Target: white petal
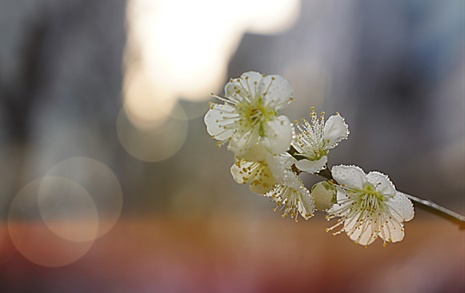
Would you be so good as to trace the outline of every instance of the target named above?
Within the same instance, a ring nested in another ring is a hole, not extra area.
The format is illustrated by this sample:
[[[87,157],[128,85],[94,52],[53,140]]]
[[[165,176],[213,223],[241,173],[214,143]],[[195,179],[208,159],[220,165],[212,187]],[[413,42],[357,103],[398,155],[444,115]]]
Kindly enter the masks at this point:
[[[236,132],[231,136],[231,140],[228,146],[228,150],[232,151],[239,159],[244,159],[244,156],[251,151],[252,148],[256,145],[259,140],[258,132],[250,131],[245,132]]]
[[[278,180],[279,182],[280,183],[290,187],[297,191],[298,191],[304,187],[303,183],[297,174],[290,170],[285,170],[281,179],[281,180],[282,181]]]
[[[340,217],[347,215],[350,211],[346,206],[350,206],[353,201],[349,200],[348,199],[348,195],[344,192],[338,190],[337,193],[336,197],[337,199],[337,203],[335,204],[329,209],[327,211],[328,214],[333,215]]]
[[[364,185],[367,181],[364,171],[360,167],[354,166],[339,165],[332,167],[332,170],[331,170],[333,178],[341,185],[345,185],[352,188],[357,188],[362,189]]]
[[[238,102],[242,102],[244,99],[243,95],[239,92],[238,93],[239,88],[237,86],[237,81],[233,80],[232,80],[227,83],[226,84],[224,88],[225,96],[231,100],[234,101]],[[247,95],[249,94],[245,92],[243,94]]]
[[[309,173],[314,174],[324,169],[327,162],[327,156],[323,156],[323,157],[316,161],[312,161],[307,159],[303,159],[299,161],[295,164],[298,169],[305,172]]]
[[[287,153],[284,153],[280,155],[269,155],[266,161],[267,161],[269,167],[273,175],[279,183],[284,184],[284,177],[287,176],[287,171],[296,161],[296,159],[291,156],[291,155]]]
[[[249,187],[250,191],[263,195],[267,193],[273,189],[277,183],[275,179],[268,168],[266,167],[265,166],[262,170],[263,173],[252,181],[250,183]]]
[[[249,190],[254,193],[261,194],[259,195],[264,195],[270,192],[275,186],[274,184],[269,184],[265,185],[261,184],[255,185],[251,184],[250,186],[249,184]],[[274,181],[273,183],[275,183]],[[271,183],[271,180],[270,181]]]
[[[242,85],[241,84],[240,79],[233,79],[227,83],[224,88],[225,94],[226,97],[235,102],[245,102],[250,103],[252,97],[248,89],[244,89]]]
[[[263,139],[263,143],[271,153],[276,154],[280,154],[287,151],[289,149],[292,138],[293,133],[291,124],[289,120],[286,116],[282,115],[272,120],[265,124],[264,131],[265,129],[265,135]]]
[[[358,219],[358,215],[348,219],[347,219],[344,225],[344,229],[347,233],[351,240],[352,240],[358,244],[366,246],[372,243],[376,240],[378,236],[375,232],[375,228],[374,224],[370,219],[366,219],[365,218],[363,222],[359,222],[355,219]]]
[[[344,202],[348,200],[349,196],[346,192],[338,190],[337,193],[337,202],[340,203]]]
[[[255,97],[256,93],[257,91],[258,93],[258,88],[262,79],[263,79],[263,75],[257,72],[251,71],[244,73],[241,75],[241,79],[245,81],[251,94],[252,94],[252,97]]]
[[[404,237],[404,232],[403,225],[400,223],[392,219],[393,220],[389,220],[382,224],[381,229],[379,236],[384,240],[388,242],[397,242],[401,241]]]
[[[296,177],[299,182],[291,186],[284,184],[277,184],[273,190],[264,195],[272,198],[277,204],[277,207],[280,207],[284,211],[283,216],[290,215],[295,218],[296,222],[299,214],[306,220],[313,216],[314,210],[313,198],[311,196],[308,190],[303,185],[302,181]]]
[[[242,160],[237,160],[232,166],[230,170],[234,180],[239,184],[243,184],[250,183],[249,189],[253,192],[261,194],[264,194],[272,190],[276,182],[268,166],[262,162],[253,162]]]
[[[323,138],[325,142],[326,149],[331,149],[335,147],[338,143],[344,139],[347,139],[349,132],[348,127],[343,118],[338,114],[336,115],[332,115],[326,122],[323,131]]]
[[[275,158],[279,159],[279,161],[283,164],[285,168],[289,168],[298,161],[293,157],[293,156],[286,152],[279,155],[274,155]]]
[[[229,138],[233,135],[234,131],[234,127],[227,127],[237,122],[239,118],[238,114],[236,112],[235,108],[229,105],[216,104],[212,104],[211,108],[204,117],[204,121],[207,127],[207,132],[213,137],[218,140],[224,140]]]
[[[391,215],[392,213],[395,218],[397,214],[397,216],[402,218],[403,221],[409,221],[413,219],[414,215],[414,210],[412,202],[402,193],[400,192],[396,192],[396,194],[393,198],[386,202],[386,203],[389,207],[391,211]]]
[[[245,150],[242,153],[242,158],[247,161],[257,161],[255,162],[261,161],[265,161],[269,153],[266,147],[259,141],[258,140],[255,144],[251,145]]]
[[[387,176],[386,175],[376,171],[373,171],[368,173],[366,177],[369,182],[374,186],[375,186],[376,191],[381,192],[381,194],[386,195],[392,198],[396,195],[396,191],[394,186]]]
[[[265,101],[265,106],[270,106],[278,110],[286,107],[292,100],[293,90],[289,82],[289,81],[278,75],[268,75],[263,78],[260,83],[259,90],[261,94]]]
[[[305,192],[302,192],[300,196],[300,200],[298,203],[298,211],[302,217],[306,220],[313,216],[315,210],[313,198],[310,194],[308,190],[306,189],[307,188],[301,187],[305,189]]]
[[[243,160],[238,160],[231,166],[230,170],[233,178],[237,183],[242,184],[246,184],[248,181],[246,177],[245,178],[243,170],[245,167],[245,169],[249,167],[254,163],[252,162],[247,162]]]
[[[247,72],[241,75],[241,77],[233,79],[226,84],[224,89],[226,97],[230,98],[232,100],[241,102],[246,101],[250,102],[254,98],[261,80],[263,77],[260,73],[251,71],[252,72]]]

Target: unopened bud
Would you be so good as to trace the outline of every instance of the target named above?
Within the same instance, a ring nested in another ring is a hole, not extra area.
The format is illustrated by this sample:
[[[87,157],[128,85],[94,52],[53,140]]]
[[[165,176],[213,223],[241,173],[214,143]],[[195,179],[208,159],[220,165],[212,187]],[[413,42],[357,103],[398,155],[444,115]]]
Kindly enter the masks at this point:
[[[311,195],[313,196],[314,200],[315,207],[317,210],[324,211],[330,208],[336,201],[336,194],[337,192],[333,184],[331,184],[326,181],[322,181],[315,184],[312,188]]]

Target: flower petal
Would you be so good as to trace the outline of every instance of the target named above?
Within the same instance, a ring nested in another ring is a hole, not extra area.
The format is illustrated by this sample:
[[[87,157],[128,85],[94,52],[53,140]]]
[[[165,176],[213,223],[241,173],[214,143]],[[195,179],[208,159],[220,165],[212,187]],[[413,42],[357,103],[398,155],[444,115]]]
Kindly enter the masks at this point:
[[[338,115],[333,115],[329,117],[325,124],[323,131],[323,138],[325,142],[326,149],[331,149],[338,145],[338,143],[344,139],[347,139],[349,132],[347,124],[344,122],[344,118],[337,114]]]
[[[259,90],[262,96],[265,101],[265,106],[270,106],[278,110],[286,107],[292,100],[293,90],[289,82],[284,78],[278,75],[266,75],[261,81],[259,86]]]
[[[263,139],[263,143],[270,152],[274,154],[280,154],[287,151],[289,149],[292,138],[293,133],[292,126],[289,120],[286,116],[282,115],[272,120],[267,122],[264,126],[265,134]]]
[[[295,173],[291,170],[288,169],[283,172],[282,181],[279,181],[279,183],[283,184],[292,188],[295,190],[299,190],[303,188],[304,186],[302,181],[296,173]]]
[[[313,216],[314,211],[314,207],[313,198],[308,190],[303,185],[302,181],[296,176],[289,179],[293,181],[290,185],[284,184],[277,184],[274,189],[264,195],[272,198],[277,205],[276,210],[279,208],[283,210],[283,217],[289,215],[294,218],[296,222],[299,214],[306,220]]]
[[[233,179],[239,184],[245,184],[249,181],[248,177],[244,175],[245,170],[246,170],[251,167],[251,165],[255,162],[248,162],[244,160],[236,160],[236,162],[232,165],[230,169]]]
[[[279,158],[280,162],[281,161],[285,168],[289,168],[298,161],[290,154],[286,152],[285,152],[279,155],[274,155],[275,158]]]
[[[332,216],[342,217],[347,215],[350,211],[348,207],[352,204],[353,200],[348,200],[348,196],[347,193],[337,190],[336,199],[337,197],[337,203],[335,204],[327,210],[328,215],[334,215]]]
[[[238,159],[244,159],[246,155],[251,152],[252,148],[256,145],[259,140],[259,134],[253,131],[247,131],[245,132],[235,132],[232,136],[230,142],[228,146],[228,150],[232,151]],[[251,161],[250,159],[247,161]]]
[[[234,133],[234,129],[233,125],[236,124],[239,119],[239,117],[234,107],[226,104],[211,104],[211,108],[204,117],[204,121],[207,127],[207,132],[214,138],[218,140],[225,140],[231,137]]]
[[[392,198],[396,195],[396,191],[394,186],[392,182],[389,180],[388,176],[379,172],[375,171],[370,171],[366,176],[367,180],[375,187],[376,191],[381,192],[381,194],[386,195]]]
[[[236,160],[236,162],[232,165],[230,170],[234,180],[239,184],[243,184],[250,183],[249,189],[253,192],[261,194],[265,194],[274,188],[276,181],[271,172],[268,166],[265,162],[252,162],[244,160]]]
[[[315,161],[313,161],[306,159],[299,160],[295,165],[300,170],[309,173],[314,174],[324,169],[326,165],[327,161],[327,156],[322,156],[319,160]]]
[[[384,240],[388,242],[398,242],[404,239],[404,230],[403,225],[399,222],[393,219],[390,219],[381,225],[380,233],[379,231],[379,236]]]
[[[251,71],[242,74],[240,78],[231,79],[225,86],[224,90],[226,96],[233,101],[237,102],[252,101],[255,97],[260,82],[263,77],[260,73]]]
[[[264,195],[270,191],[275,187],[276,182],[270,182],[266,184],[252,184],[252,182],[249,186],[249,190],[254,193],[261,194],[259,195]],[[271,184],[272,183],[274,184]]]
[[[250,145],[246,151],[242,152],[242,157],[244,160],[251,161],[265,161],[269,153],[265,146],[257,139],[256,143],[252,145]]]
[[[352,188],[356,188],[361,189],[367,181],[364,171],[360,167],[354,166],[339,165],[332,167],[332,170],[331,170],[333,178],[340,184]]]
[[[344,229],[347,233],[351,240],[360,245],[366,246],[372,243],[377,239],[378,235],[375,231],[375,227],[373,221],[370,219],[365,219],[364,221],[360,222],[356,219],[360,218],[357,215],[346,220],[344,224]]]
[[[275,179],[272,175],[268,167],[262,167],[262,172],[258,177],[251,181],[249,187],[250,191],[263,195],[267,193],[273,189],[277,183]]]
[[[272,174],[280,184],[285,184],[287,180],[286,180],[289,176],[293,177],[297,177],[293,172],[288,169],[296,162],[296,159],[287,153],[284,153],[279,155],[268,155],[267,162]]]
[[[249,72],[244,73],[241,75],[241,79],[245,82],[253,98],[254,97],[255,97],[262,79],[263,79],[263,75],[257,72],[253,71],[249,71]]]
[[[315,210],[313,197],[312,197],[307,189],[303,187],[300,188],[305,189],[300,192],[300,199],[298,202],[298,211],[302,217],[306,220],[313,216]]]
[[[389,207],[393,216],[397,216],[402,218],[403,221],[409,221],[413,219],[414,215],[414,210],[412,202],[408,199],[406,195],[400,192],[396,192],[396,194],[393,198],[386,202],[386,203]]]

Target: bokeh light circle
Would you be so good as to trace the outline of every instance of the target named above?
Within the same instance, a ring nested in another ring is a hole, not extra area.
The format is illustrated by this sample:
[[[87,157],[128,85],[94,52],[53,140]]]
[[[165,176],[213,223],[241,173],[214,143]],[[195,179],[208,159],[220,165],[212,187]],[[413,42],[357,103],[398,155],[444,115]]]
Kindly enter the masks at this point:
[[[47,181],[45,190],[55,193],[71,193],[78,198],[88,198],[83,200],[88,202],[89,196],[86,190],[78,184],[66,178],[54,177],[47,177],[32,181],[24,186],[16,195],[11,203],[8,215],[8,231],[12,242],[18,251],[27,259],[36,264],[47,267],[59,267],[68,265],[78,260],[88,252],[94,241],[70,241],[61,237],[61,231],[68,230],[65,235],[77,234],[81,236],[86,234],[86,238],[95,239],[87,235],[96,235],[95,226],[87,226],[87,221],[81,222],[78,221],[74,223],[70,220],[64,222],[57,216],[57,225],[52,224],[52,217],[47,219],[48,225],[42,220],[42,216],[39,207],[39,191],[42,187],[43,180]],[[52,231],[49,226],[56,230]]]
[[[121,215],[123,204],[123,192],[118,179],[109,167],[97,160],[87,157],[73,157],[61,161],[48,170],[47,176],[58,176],[70,179],[78,183],[85,188],[95,204],[99,220],[98,232],[96,236],[98,238],[102,236],[112,229]]]
[[[158,162],[168,159],[177,153],[181,148],[186,140],[188,128],[187,118],[183,119],[175,119],[171,117],[167,118],[162,125],[157,125],[152,128],[138,128],[130,122],[123,109],[118,116],[116,123],[117,133],[120,142],[124,149],[132,156],[140,161],[151,162]]]
[[[87,191],[87,190],[77,183],[69,179],[61,177],[48,176],[41,179],[37,197],[39,211],[43,221],[48,228],[58,236],[70,241],[81,242],[86,242],[95,240],[98,232],[99,224],[99,220],[97,208],[92,198]]]

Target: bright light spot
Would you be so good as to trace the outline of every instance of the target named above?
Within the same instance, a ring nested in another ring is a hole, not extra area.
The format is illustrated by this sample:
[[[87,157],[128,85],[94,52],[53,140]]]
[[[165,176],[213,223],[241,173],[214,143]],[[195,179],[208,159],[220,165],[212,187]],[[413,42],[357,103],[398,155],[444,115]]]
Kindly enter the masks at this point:
[[[96,237],[100,237],[113,228],[120,216],[123,204],[123,193],[118,179],[108,167],[102,163],[94,159],[86,157],[73,157],[61,161],[55,165],[47,172],[47,176],[59,176],[68,178],[81,185],[89,194],[98,214],[98,232]],[[64,205],[61,212],[64,213],[66,208],[71,208],[71,206]]]
[[[27,184],[17,193],[10,206],[8,220],[8,230],[12,241],[16,248],[25,258],[39,265],[49,267],[58,267],[67,265],[76,261],[85,255],[92,245],[94,241],[80,242],[66,240],[63,236],[70,238],[87,238],[93,240],[97,230],[95,225],[88,226],[89,220],[82,221],[81,216],[88,217],[90,213],[73,213],[71,219],[57,212],[46,214],[46,223],[43,222],[41,212],[39,209],[39,200],[38,195],[42,185],[42,179],[37,179]],[[88,206],[81,204],[79,198],[85,197],[86,192],[84,188],[68,179],[56,177],[48,177],[43,180],[53,180],[46,184],[56,181],[47,188],[55,194],[61,193],[67,198],[66,193],[70,193],[74,199],[68,202],[77,202],[79,207]],[[47,209],[58,211],[62,208],[59,201],[46,199],[53,205]],[[79,236],[71,236],[74,234]]]
[[[246,10],[240,12],[248,14],[249,26],[247,31],[257,34],[274,34],[283,32],[291,27],[299,17],[300,9],[300,0],[283,0],[279,1],[261,0],[257,0],[251,1],[243,0],[243,4],[248,6]]]
[[[203,101],[210,98],[209,93],[219,88],[226,78],[228,62],[236,50],[243,35],[248,31],[261,34],[271,34],[281,32],[291,26],[297,19],[300,7],[300,0],[238,0],[234,1],[216,0],[129,0],[127,9],[128,25],[128,41],[126,49],[126,67],[124,101],[126,112],[130,121],[138,128],[145,128],[149,125],[160,125],[172,108],[174,101],[180,98],[193,101]]]
[[[139,160],[149,162],[156,162],[168,159],[178,152],[186,140],[188,127],[186,120],[180,120],[169,117],[166,120],[160,127],[141,129],[139,129],[132,125],[126,116],[124,111],[121,111],[118,116],[116,124],[117,128],[117,134],[121,144],[128,153]]]
[[[155,126],[163,124],[170,115],[176,103],[176,99],[174,93],[171,92],[169,87],[160,83],[156,83],[151,81],[148,76],[143,70],[133,70],[133,74],[126,73],[127,76],[125,90],[125,106],[124,108],[131,123],[139,128],[151,128]]]

